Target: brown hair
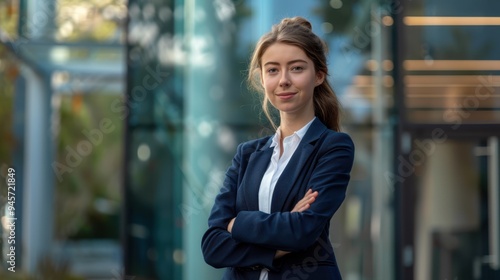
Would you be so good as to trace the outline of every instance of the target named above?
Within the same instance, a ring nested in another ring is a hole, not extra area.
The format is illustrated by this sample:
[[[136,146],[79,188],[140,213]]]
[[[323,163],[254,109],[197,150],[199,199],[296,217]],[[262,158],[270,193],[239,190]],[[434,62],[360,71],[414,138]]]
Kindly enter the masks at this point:
[[[312,32],[312,26],[309,21],[301,17],[295,17],[291,18],[284,18],[280,23],[273,26],[270,32],[262,36],[258,42],[251,58],[248,77],[248,81],[251,86],[259,92],[263,92],[264,90],[261,84],[261,59],[267,48],[273,44],[278,42],[296,46],[302,49],[313,63],[316,71],[323,72],[325,76],[323,83],[317,86],[314,90],[314,95],[313,99],[315,114],[329,129],[336,131],[340,131],[340,105],[335,93],[327,79],[328,71],[326,55],[328,51],[327,47],[324,41]],[[265,94],[263,96],[262,109],[274,128],[276,127],[269,110],[269,101]]]

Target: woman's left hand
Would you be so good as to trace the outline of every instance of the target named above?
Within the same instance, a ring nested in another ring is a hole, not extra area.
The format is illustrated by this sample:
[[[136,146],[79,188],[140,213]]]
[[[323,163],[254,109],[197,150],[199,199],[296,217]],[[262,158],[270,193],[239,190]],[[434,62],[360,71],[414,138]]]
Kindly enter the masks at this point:
[[[308,209],[311,205],[316,199],[318,195],[318,192],[316,191],[313,192],[312,189],[309,189],[304,196],[294,207],[291,212],[302,212]]]

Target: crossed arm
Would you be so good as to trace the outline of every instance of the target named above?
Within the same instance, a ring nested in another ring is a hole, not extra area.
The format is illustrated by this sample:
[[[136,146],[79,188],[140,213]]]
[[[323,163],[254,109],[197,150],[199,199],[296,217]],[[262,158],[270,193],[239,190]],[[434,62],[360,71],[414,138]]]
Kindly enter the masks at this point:
[[[202,247],[205,259],[207,263],[217,268],[228,267],[241,267],[264,266],[271,269],[275,259],[285,256],[290,251],[279,250],[249,243],[240,242],[232,238],[231,233],[235,218],[232,218],[227,227],[227,231],[215,226],[210,228],[205,234],[203,238]],[[315,201],[318,195],[317,191],[308,190],[304,197],[295,205],[291,212],[302,212],[310,208],[311,204]]]
[[[304,196],[294,207],[291,212],[302,212],[310,208],[311,205],[315,200],[318,195],[318,192],[316,191],[313,192],[310,188]],[[291,252],[281,250],[277,250],[275,256],[275,258],[279,258]],[[232,229],[236,218],[232,218],[228,225],[227,230],[230,233],[232,233]]]

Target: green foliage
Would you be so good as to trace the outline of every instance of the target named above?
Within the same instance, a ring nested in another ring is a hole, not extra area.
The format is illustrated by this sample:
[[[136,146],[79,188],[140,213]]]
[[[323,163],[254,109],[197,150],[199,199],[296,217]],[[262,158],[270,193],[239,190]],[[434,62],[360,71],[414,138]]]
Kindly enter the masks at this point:
[[[15,139],[12,133],[13,115],[14,90],[13,85],[14,80],[18,76],[19,70],[13,58],[9,54],[4,46],[0,44],[0,120],[2,120],[2,125],[0,125],[0,171],[2,176],[6,174],[6,169],[12,165],[12,149],[15,147],[16,143]],[[2,191],[0,194],[1,199],[0,201],[0,205],[3,205],[4,198],[6,197],[7,188],[4,180],[0,180],[0,188]]]
[[[67,167],[67,172],[60,171],[60,180],[56,186],[56,236],[61,239],[72,238],[119,238],[119,217],[121,168],[123,150],[122,141],[123,122],[120,115],[111,113],[110,107],[111,102],[121,97],[100,93],[96,94],[66,96],[62,97],[60,108],[60,128],[57,146],[57,162]],[[81,142],[86,142],[91,147],[91,151],[80,155],[80,161],[76,166],[68,161],[69,151],[81,152]],[[103,120],[108,120],[113,130],[109,132],[100,130]],[[92,132],[100,133],[101,137],[97,137],[92,140],[88,137]]]
[[[8,1],[2,0],[4,1],[0,1],[0,28],[11,37],[17,37],[17,33],[19,14],[19,6],[17,5],[17,1]]]
[[[325,22],[331,23],[334,28],[334,32],[339,33],[349,33],[353,27],[355,18],[355,9],[356,5],[359,5],[361,1],[357,0],[342,1],[338,0],[336,1],[323,1],[319,2],[318,7],[313,9],[313,13],[317,15]],[[334,5],[338,2],[338,6]]]
[[[86,1],[76,0],[58,0],[56,23],[57,29],[55,34],[57,39],[68,41],[117,41],[121,40],[121,32],[124,26],[127,10],[126,5],[126,1],[120,0],[90,0]]]

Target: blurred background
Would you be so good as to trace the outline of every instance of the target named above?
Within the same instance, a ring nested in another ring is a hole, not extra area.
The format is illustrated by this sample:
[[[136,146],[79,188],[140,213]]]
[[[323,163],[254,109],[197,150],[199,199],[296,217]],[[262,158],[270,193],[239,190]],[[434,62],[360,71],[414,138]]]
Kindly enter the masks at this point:
[[[312,21],[314,31],[329,44],[330,79],[343,105],[343,130],[351,135],[357,148],[347,199],[331,221],[331,238],[344,279],[353,280],[500,279],[500,185],[499,181],[500,91],[500,2],[495,0],[470,1],[460,0],[311,0],[128,0],[0,0],[0,208],[2,239],[0,279],[220,279],[223,271],[205,265],[199,244],[207,225],[207,217],[238,143],[273,132],[260,111],[259,95],[248,90],[245,80],[249,57],[258,38],[284,17],[303,16]]]

